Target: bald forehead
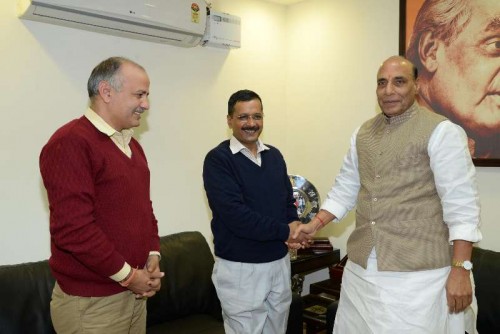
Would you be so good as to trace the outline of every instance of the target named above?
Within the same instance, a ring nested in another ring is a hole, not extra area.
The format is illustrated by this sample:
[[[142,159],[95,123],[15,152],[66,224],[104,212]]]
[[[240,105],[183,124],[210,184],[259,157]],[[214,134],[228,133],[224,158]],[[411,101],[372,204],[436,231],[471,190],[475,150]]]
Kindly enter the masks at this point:
[[[120,67],[120,70],[128,70],[126,71],[135,70],[133,71],[138,70],[139,72],[143,72],[146,73],[146,70],[141,66],[133,62],[127,61],[124,61]]]
[[[379,69],[377,74],[377,78],[385,76],[387,72],[397,72],[407,77],[414,78],[414,67],[412,63],[403,57],[396,56],[388,59],[381,65]]]

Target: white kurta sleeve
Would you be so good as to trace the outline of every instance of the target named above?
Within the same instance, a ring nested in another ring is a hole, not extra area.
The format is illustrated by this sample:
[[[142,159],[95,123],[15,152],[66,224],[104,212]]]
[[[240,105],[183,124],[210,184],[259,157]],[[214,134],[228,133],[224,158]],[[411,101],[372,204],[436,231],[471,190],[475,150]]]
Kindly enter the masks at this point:
[[[480,209],[475,170],[467,145],[467,137],[464,130],[459,126],[449,121],[444,121],[439,124],[431,135],[428,146],[428,151],[430,158],[430,165],[434,175],[436,187],[442,203],[444,220],[449,229],[449,240],[464,240],[477,243],[482,237],[479,227],[480,217]]]
[[[358,194],[360,187],[360,179],[358,169],[358,159],[356,145],[356,139],[359,129],[358,127],[351,137],[350,147],[345,157],[340,171],[336,178],[333,186],[329,192],[321,207],[321,209],[328,211],[338,218],[333,221],[340,221],[349,211],[353,209],[356,203]]]

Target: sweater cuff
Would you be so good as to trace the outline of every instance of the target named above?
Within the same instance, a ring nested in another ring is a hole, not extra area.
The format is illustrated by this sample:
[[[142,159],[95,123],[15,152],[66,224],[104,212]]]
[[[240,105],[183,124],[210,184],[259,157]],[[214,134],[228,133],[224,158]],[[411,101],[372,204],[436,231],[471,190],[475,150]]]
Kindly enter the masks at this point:
[[[157,255],[159,258],[160,261],[161,259],[161,255],[159,251],[150,251],[149,254],[149,256],[153,255]]]
[[[131,270],[131,266],[127,263],[125,261],[124,265],[120,271],[109,277],[113,280],[117,282],[120,282],[124,280],[130,272]]]

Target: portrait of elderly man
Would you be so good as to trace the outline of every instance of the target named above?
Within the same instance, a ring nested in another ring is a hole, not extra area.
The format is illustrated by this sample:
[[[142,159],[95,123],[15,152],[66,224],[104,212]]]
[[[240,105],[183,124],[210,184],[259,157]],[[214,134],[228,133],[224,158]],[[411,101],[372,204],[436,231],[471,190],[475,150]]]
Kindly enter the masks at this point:
[[[417,66],[419,74],[419,102],[463,127],[468,135],[471,155],[475,158],[500,159],[500,0],[425,0],[417,15],[406,54],[407,58]]]

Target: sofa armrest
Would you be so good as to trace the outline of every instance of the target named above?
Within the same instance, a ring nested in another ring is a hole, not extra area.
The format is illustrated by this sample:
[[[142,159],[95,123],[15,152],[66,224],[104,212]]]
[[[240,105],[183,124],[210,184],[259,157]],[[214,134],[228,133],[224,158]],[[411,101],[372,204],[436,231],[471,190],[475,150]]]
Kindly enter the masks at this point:
[[[166,274],[162,279],[162,289],[154,296],[148,299],[148,327],[164,322],[195,314],[208,314],[221,320],[221,308],[211,278],[214,261],[213,256],[207,242],[200,232],[181,232],[181,233],[160,237],[161,253],[160,269]]]
[[[498,277],[500,277],[500,252],[496,252],[475,247],[474,246],[472,254],[473,270],[473,275],[475,283],[475,292],[478,304],[477,329],[479,333],[500,333],[500,289],[498,281]]]
[[[51,274],[47,259],[46,261],[0,266],[0,333],[19,334],[31,333],[44,334],[50,334],[55,333],[52,324],[50,316],[50,303],[52,291],[55,281]]]

